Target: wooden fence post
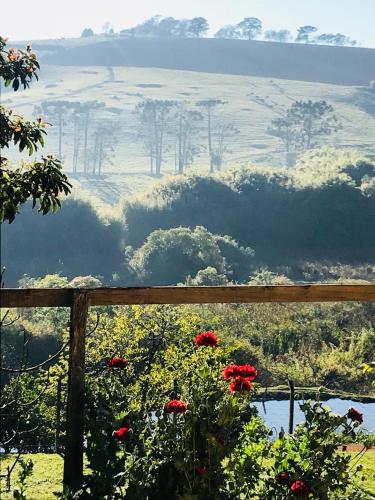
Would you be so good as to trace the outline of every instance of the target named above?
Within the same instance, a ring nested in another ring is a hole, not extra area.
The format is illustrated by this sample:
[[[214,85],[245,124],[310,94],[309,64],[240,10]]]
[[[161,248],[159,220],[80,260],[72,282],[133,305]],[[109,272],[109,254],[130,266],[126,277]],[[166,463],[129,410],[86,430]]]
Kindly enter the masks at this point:
[[[83,443],[84,421],[85,365],[85,339],[88,311],[88,299],[87,292],[83,290],[75,290],[73,293],[73,301],[71,306],[70,325],[70,344],[68,378],[68,389],[66,423],[66,439],[64,461],[64,474],[63,478],[64,488],[73,491],[78,490],[82,482],[83,470]]]
[[[293,434],[294,426],[294,406],[295,392],[294,383],[292,380],[288,380],[288,382],[290,390],[289,411],[289,434]]]

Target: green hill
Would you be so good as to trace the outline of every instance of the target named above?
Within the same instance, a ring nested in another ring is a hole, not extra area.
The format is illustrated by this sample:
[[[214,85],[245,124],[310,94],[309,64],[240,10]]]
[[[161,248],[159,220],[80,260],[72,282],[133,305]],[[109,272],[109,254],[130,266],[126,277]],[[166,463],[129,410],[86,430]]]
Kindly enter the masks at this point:
[[[325,100],[333,106],[343,128],[338,133],[321,138],[318,145],[357,150],[361,154],[374,155],[375,117],[358,103],[359,84],[366,84],[375,77],[375,50],[365,49],[207,39],[192,40],[146,39],[128,39],[92,37],[88,39],[52,40],[34,43],[35,51],[41,56],[42,68],[39,84],[24,92],[14,93],[8,91],[3,96],[3,103],[29,115],[37,113],[36,108],[42,102],[65,100],[73,103],[97,100],[106,106],[90,116],[89,149],[94,155],[94,133],[103,121],[111,125],[116,141],[110,154],[110,161],[104,161],[102,177],[83,176],[82,171],[82,154],[80,153],[77,173],[72,176],[80,196],[88,196],[99,206],[113,206],[124,195],[134,192],[141,192],[155,180],[149,173],[149,160],[139,136],[140,127],[134,109],[144,99],[159,99],[183,102],[194,110],[198,101],[213,98],[225,101],[215,116],[216,123],[232,124],[239,131],[229,138],[222,169],[251,164],[281,166],[285,164],[285,150],[280,140],[266,133],[272,120],[283,114],[295,100]],[[198,153],[188,171],[208,172],[207,134],[203,121],[196,139]],[[74,121],[72,117],[66,116],[62,141],[63,159],[67,172],[72,173]],[[173,175],[176,170],[176,138],[170,133],[165,136],[165,151],[161,175]],[[46,117],[54,126],[49,129],[47,149],[56,154],[58,146],[58,129],[56,117]]]
[[[44,57],[44,62],[66,65],[95,65],[158,68],[200,72],[251,76],[347,85],[368,85],[371,80],[375,79],[375,49],[370,49],[289,43],[291,44],[256,41],[230,40],[209,38],[199,39],[188,38],[184,39],[166,38],[135,38],[108,38],[95,44],[95,38],[87,45],[81,43],[77,46],[59,45]],[[44,47],[37,43],[36,48]]]

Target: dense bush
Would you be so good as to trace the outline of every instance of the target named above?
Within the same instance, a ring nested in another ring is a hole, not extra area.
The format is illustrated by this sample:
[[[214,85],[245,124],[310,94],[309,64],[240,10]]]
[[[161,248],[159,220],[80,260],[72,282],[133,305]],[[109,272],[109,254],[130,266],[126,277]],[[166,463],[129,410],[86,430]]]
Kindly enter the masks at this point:
[[[332,177],[314,185],[300,184],[292,173],[254,168],[233,171],[221,177],[192,176],[170,181],[154,189],[142,199],[125,204],[123,212],[127,244],[138,248],[154,230],[171,228],[180,226],[193,227],[200,224],[215,234],[227,234],[244,246],[251,246],[255,251],[255,262],[270,265],[295,263],[299,260],[325,260],[351,262],[372,261],[375,245],[375,199],[371,191],[364,192],[348,174]]]
[[[42,216],[33,212],[26,207],[21,212],[12,224],[2,226],[1,256],[2,266],[6,267],[5,280],[6,286],[15,286],[18,280],[26,274],[35,278],[46,274],[61,273],[71,279],[76,276],[91,275],[102,278],[106,283],[110,282],[113,274],[118,273],[122,268],[121,229],[119,224],[115,222],[104,223],[98,216],[90,204],[75,200],[67,200],[63,205],[63,209],[55,214]]]
[[[137,282],[142,284],[163,285],[175,284],[184,281],[187,276],[194,275],[208,267],[214,268],[217,272],[234,280],[245,280],[250,274],[253,251],[249,248],[241,248],[231,237],[214,235],[202,227],[198,226],[194,229],[181,227],[168,230],[158,230],[153,232],[147,237],[146,241],[134,254],[129,262],[130,267],[137,273]]]

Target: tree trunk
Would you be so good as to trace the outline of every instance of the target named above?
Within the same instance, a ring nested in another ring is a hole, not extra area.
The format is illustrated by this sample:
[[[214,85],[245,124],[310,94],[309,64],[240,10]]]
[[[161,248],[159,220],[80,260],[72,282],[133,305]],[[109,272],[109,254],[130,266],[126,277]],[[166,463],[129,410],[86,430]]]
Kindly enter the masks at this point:
[[[100,177],[102,172],[103,158],[103,140],[102,138],[100,142],[99,153],[99,158],[98,173]]]
[[[211,110],[212,109],[208,108],[208,147],[209,151],[210,169],[210,173],[213,173],[214,171],[213,159],[212,146],[212,140],[211,121]]]
[[[179,122],[178,144],[178,172],[179,174],[183,174],[184,168],[183,154],[182,141],[182,111],[180,111]]]
[[[88,146],[88,138],[89,118],[89,110],[87,110],[85,117],[84,139],[84,173],[87,174],[88,168],[88,150],[87,152]]]

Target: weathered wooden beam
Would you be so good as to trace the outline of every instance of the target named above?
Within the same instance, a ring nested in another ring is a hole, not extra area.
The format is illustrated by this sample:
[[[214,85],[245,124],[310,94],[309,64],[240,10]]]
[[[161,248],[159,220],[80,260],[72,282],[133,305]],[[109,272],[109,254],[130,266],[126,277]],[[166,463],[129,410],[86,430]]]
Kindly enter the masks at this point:
[[[63,478],[64,488],[75,492],[80,487],[82,479],[83,473],[84,408],[85,386],[85,338],[89,303],[87,291],[83,290],[75,290],[73,297],[73,302],[71,307],[70,328],[70,346],[68,376],[68,389],[66,423],[66,439],[64,461],[64,471]]]
[[[51,289],[10,289],[4,288],[0,290],[0,307],[7,308],[38,307],[70,307],[73,300],[74,289],[55,288]]]
[[[280,302],[315,302],[338,301],[375,301],[375,285],[313,285],[269,286],[235,286],[213,287],[161,287],[139,288],[102,288],[89,290],[90,305],[94,306],[103,305],[150,304],[195,304],[218,303],[257,303]]]
[[[355,285],[313,285],[259,286],[176,287],[150,287],[108,288],[86,289],[86,291],[90,306],[139,304],[195,304],[218,303],[257,303],[280,302],[324,302],[357,301],[375,301],[375,284]],[[0,294],[0,307],[8,308],[17,307],[69,307],[72,302],[73,293],[78,289],[1,289]]]

